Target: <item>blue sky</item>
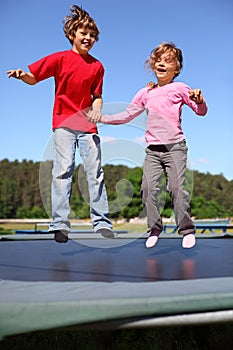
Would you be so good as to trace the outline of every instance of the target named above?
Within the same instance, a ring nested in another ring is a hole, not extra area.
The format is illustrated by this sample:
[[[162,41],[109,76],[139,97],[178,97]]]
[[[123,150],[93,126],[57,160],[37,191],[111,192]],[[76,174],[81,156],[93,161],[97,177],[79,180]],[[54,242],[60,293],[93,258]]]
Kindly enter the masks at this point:
[[[189,148],[190,167],[201,172],[216,174],[222,173],[228,180],[233,180],[233,155],[232,151],[233,121],[232,103],[233,99],[233,42],[232,38],[233,28],[233,0],[198,0],[191,2],[184,0],[174,0],[160,1],[150,0],[143,2],[131,0],[106,1],[81,0],[75,3],[85,8],[96,21],[100,31],[100,38],[90,53],[99,59],[105,67],[105,74],[103,95],[106,111],[111,107],[116,112],[126,106],[131,100],[136,92],[149,81],[154,79],[153,75],[145,70],[144,63],[153,48],[163,41],[172,41],[182,50],[184,58],[184,67],[177,80],[183,81],[192,88],[201,88],[209,108],[207,116],[203,118],[198,117],[186,107],[183,110],[183,127]],[[26,69],[29,64],[53,52],[70,49],[70,44],[63,34],[62,21],[69,11],[69,7],[75,2],[62,0],[49,0],[40,2],[33,0],[2,0],[0,6],[1,19],[0,23],[1,51],[0,79],[1,105],[0,159],[19,160],[25,159],[39,161],[45,158],[51,143],[51,118],[53,103],[54,84],[52,78],[32,87],[14,79],[8,79],[6,73],[8,69],[20,68]],[[131,161],[132,165],[142,165],[144,154],[144,146],[143,141],[145,118],[124,126],[99,126],[99,131],[103,141],[103,163],[122,163]],[[129,155],[124,157],[125,149],[129,150]]]

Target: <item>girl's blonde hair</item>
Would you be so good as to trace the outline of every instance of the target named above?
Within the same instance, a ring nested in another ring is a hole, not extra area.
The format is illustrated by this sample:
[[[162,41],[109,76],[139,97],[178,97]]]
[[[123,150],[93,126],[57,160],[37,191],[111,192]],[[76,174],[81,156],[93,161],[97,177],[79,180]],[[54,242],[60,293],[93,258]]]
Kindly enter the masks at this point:
[[[76,5],[72,5],[70,8],[70,15],[66,16],[63,21],[64,26],[63,27],[64,32],[66,37],[67,37],[71,44],[73,44],[73,42],[72,37],[73,39],[78,28],[87,28],[91,30],[95,33],[95,40],[98,41],[99,35],[99,31],[95,22],[90,16],[87,12],[80,7]]]
[[[176,47],[174,43],[170,42],[164,42],[166,43],[161,43],[159,46],[152,50],[152,51],[148,59],[146,60],[145,65],[149,70],[154,70],[155,63],[156,63],[163,53],[168,52],[175,58],[177,66],[178,73],[174,76],[174,78],[178,76],[183,66],[183,60],[182,51],[178,48]]]

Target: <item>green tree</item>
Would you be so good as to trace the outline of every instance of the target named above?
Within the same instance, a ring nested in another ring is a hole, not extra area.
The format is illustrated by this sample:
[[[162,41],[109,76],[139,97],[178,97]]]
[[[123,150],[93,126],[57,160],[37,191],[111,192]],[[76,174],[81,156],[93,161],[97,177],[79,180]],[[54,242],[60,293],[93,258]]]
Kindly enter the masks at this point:
[[[24,160],[20,162],[17,160],[11,162],[7,159],[3,159],[0,163],[0,217],[3,218],[35,218],[51,216],[51,199],[52,161],[40,162],[36,162]],[[222,174],[216,175],[206,174],[195,171],[191,171],[187,170],[186,183],[186,188],[190,192],[191,198],[192,215],[198,218],[233,217],[233,181],[228,181]],[[129,168],[123,165],[104,165],[105,180],[110,208],[110,214],[112,218],[124,217],[129,219],[130,218],[144,215],[141,198],[141,194],[142,168]],[[78,165],[75,169],[74,173],[71,199],[71,218],[88,218],[90,214],[88,188],[85,174],[82,165]],[[172,213],[171,199],[167,191],[167,177],[163,176],[159,185],[160,190],[158,194],[158,199],[160,210],[163,216],[170,217]]]

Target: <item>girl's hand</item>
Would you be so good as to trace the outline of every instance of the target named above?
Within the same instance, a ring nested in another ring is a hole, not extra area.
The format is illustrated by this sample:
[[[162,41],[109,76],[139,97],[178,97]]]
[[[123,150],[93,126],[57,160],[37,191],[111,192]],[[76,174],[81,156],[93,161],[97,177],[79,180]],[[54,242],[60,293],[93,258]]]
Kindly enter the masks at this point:
[[[156,84],[152,81],[150,81],[150,82],[146,84],[146,88],[147,87],[151,89],[155,88],[156,86]]]
[[[89,121],[93,123],[101,122],[101,112],[98,110],[92,109],[94,110],[90,110],[86,115],[86,116],[88,120]]]
[[[8,70],[7,72],[8,78],[12,78],[11,77],[21,80],[19,79],[23,78],[26,74],[23,70],[19,68],[20,69],[14,70]]]
[[[199,89],[193,89],[195,90],[190,90],[189,93],[189,97],[190,99],[198,104],[199,104],[203,103],[204,99],[202,93],[203,92]]]

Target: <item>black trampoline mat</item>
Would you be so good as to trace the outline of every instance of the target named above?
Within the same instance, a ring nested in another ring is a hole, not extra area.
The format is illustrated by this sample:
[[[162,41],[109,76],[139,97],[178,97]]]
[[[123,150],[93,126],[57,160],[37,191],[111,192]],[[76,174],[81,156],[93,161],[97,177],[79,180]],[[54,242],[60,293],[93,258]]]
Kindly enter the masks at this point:
[[[145,239],[137,239],[133,240],[118,238],[118,247],[114,239],[104,239],[105,248],[101,247],[103,240],[93,239],[71,240],[66,244],[59,244],[52,240],[28,240],[0,241],[0,279],[5,280],[30,281],[66,281],[115,282],[150,282],[176,280],[185,280],[205,278],[228,277],[233,277],[233,237],[223,237],[221,238],[213,238],[197,239],[197,245],[191,249],[182,249],[181,244],[181,238],[170,239],[162,237],[154,248],[149,249],[145,248]]]

